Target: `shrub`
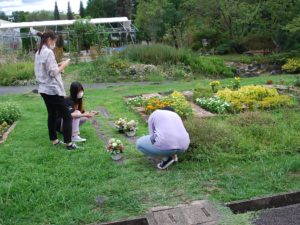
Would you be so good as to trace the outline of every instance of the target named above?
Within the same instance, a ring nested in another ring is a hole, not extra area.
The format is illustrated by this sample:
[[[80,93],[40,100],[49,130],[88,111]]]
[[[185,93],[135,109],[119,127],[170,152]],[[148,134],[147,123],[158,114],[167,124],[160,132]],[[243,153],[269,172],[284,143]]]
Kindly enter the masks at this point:
[[[1,103],[0,106],[0,124],[4,123],[5,122],[9,124],[11,124],[16,121],[20,118],[21,114],[19,107],[16,104],[12,103]]]
[[[229,103],[225,101],[218,97],[213,97],[209,98],[199,98],[195,100],[196,103],[203,108],[211,112],[221,114],[232,111],[231,110],[231,107]]]
[[[9,86],[7,85],[12,85],[16,82],[20,80],[27,80],[34,79],[34,66],[32,62],[23,62],[19,63],[2,65],[0,67],[0,85]]]
[[[121,57],[126,58],[132,61],[144,63],[149,64],[159,65],[163,63],[174,64],[183,63],[188,64],[190,58],[193,53],[189,50],[185,49],[177,49],[173,47],[167,45],[159,44],[154,44],[152,45],[137,45],[129,47],[124,51],[121,53]]]
[[[207,57],[201,56],[199,57],[194,57],[194,58],[190,60],[190,64],[192,71],[205,75],[209,75],[212,77],[233,77],[234,74],[232,68],[226,66],[223,60],[219,58],[215,57]]]
[[[266,109],[272,109],[284,106],[291,106],[294,104],[293,100],[290,96],[284,95],[279,95],[275,88],[267,88],[263,86],[256,86],[251,85],[247,86],[242,86],[239,90],[233,91],[227,88],[223,90],[217,91],[217,96],[230,103],[233,110],[238,112],[245,110]]]
[[[152,112],[163,107],[168,106],[172,107],[176,112],[177,114],[183,118],[187,118],[187,117],[192,115],[192,109],[190,105],[182,94],[178,92],[174,92],[170,95],[162,98],[156,98],[158,97],[151,98],[145,101],[145,107],[146,113],[150,114]]]
[[[288,59],[287,63],[282,66],[282,69],[287,72],[291,73],[295,73],[300,72],[300,58],[291,58],[293,59]]]
[[[160,65],[164,63],[171,65],[183,64],[190,67],[193,72],[199,73],[205,75],[210,75],[224,77],[233,77],[233,72],[231,68],[227,67],[222,59],[215,57],[200,57],[196,54],[186,49],[177,49],[173,47],[165,45],[159,44],[153,44],[155,45],[144,46],[140,45],[129,47],[125,51],[121,53],[121,57],[125,58],[132,61],[144,63],[149,64]]]
[[[196,100],[197,98],[201,98],[205,97],[208,98],[212,96],[213,94],[212,90],[207,88],[197,87],[199,88],[195,88],[193,92],[193,99]]]
[[[127,102],[128,105],[133,106],[140,107],[138,106],[143,106],[145,101],[145,99],[141,96],[136,96],[138,97],[129,98]]]

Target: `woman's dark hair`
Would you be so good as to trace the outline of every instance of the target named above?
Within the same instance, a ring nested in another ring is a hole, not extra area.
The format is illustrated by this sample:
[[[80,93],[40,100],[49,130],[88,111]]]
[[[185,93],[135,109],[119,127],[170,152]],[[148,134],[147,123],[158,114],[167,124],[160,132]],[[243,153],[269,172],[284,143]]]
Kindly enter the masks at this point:
[[[52,40],[56,39],[57,37],[55,33],[51,30],[49,30],[44,32],[39,32],[38,31],[37,36],[41,37],[40,45],[38,51],[40,55],[40,52],[44,44],[46,44],[46,43],[49,37]]]
[[[169,106],[166,106],[159,109],[164,110],[166,110],[174,112],[176,112],[175,109]]]
[[[71,86],[70,87],[70,96],[72,100],[74,103],[74,108],[78,110],[82,113],[84,113],[83,105],[83,101],[82,98],[80,99],[77,98],[77,96],[80,91],[84,91],[84,89],[81,83],[79,82],[72,82]]]

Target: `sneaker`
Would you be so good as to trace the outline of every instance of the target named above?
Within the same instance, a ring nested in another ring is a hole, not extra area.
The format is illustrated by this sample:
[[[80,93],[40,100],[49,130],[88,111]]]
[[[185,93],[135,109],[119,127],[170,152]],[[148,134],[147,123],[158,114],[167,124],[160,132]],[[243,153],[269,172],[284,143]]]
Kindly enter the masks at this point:
[[[176,161],[172,158],[174,157],[168,157],[168,159],[166,160],[162,160],[157,166],[158,169],[163,170],[165,169],[175,162]]]
[[[83,138],[82,138],[78,135],[73,137],[72,138],[72,142],[84,142],[87,140]]]
[[[77,144],[72,143],[71,145],[67,146],[66,147],[68,151],[77,150],[75,149],[79,149],[81,148],[76,145]]]
[[[58,146],[63,145],[64,145],[64,142],[60,140],[58,140],[58,142],[52,145],[56,147]]]

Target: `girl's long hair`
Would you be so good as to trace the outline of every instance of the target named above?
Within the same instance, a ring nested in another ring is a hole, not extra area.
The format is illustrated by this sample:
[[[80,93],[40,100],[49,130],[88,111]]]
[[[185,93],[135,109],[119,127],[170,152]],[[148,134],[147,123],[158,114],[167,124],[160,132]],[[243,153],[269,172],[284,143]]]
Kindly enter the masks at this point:
[[[80,91],[84,91],[84,89],[81,83],[79,82],[72,82],[71,86],[70,87],[70,96],[72,100],[74,103],[74,108],[75,110],[79,110],[82,113],[84,113],[83,102],[83,98],[79,99],[78,100],[77,96]]]
[[[51,30],[47,30],[49,31],[42,32],[38,32],[37,35],[38,36],[41,38],[40,45],[39,44],[38,54],[40,54],[40,52],[44,44],[46,44],[46,43],[49,37],[52,40],[56,39],[57,37],[55,33]]]

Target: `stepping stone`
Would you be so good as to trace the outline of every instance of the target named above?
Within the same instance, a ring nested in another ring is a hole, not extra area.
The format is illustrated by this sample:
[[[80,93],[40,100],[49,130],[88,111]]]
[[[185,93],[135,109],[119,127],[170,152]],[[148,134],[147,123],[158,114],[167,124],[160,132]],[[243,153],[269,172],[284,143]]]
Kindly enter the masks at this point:
[[[147,216],[147,218],[149,225],[207,225],[217,225],[219,216],[217,212],[209,202],[205,200],[195,201],[190,204],[186,204],[173,207],[166,206],[162,207],[158,207],[151,209]]]
[[[97,108],[99,112],[103,117],[107,118],[111,118],[112,116],[105,107],[99,107]]]
[[[107,138],[105,134],[100,129],[100,125],[96,119],[93,119],[92,122],[92,124],[96,130],[96,132],[98,136],[104,143],[108,144],[109,138]]]

